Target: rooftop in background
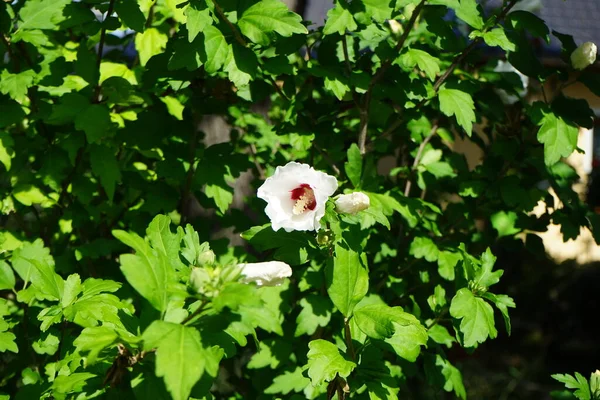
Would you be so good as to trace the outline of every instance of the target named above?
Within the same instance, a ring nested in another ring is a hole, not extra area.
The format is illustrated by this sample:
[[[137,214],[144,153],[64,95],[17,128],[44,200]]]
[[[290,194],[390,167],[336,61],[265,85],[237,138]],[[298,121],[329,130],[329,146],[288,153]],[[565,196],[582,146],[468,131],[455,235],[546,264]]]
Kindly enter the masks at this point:
[[[523,9],[534,13],[544,20],[551,30],[573,35],[575,41],[578,45],[587,41],[591,41],[600,45],[600,0],[522,0],[516,4],[515,9]],[[322,25],[327,12],[333,5],[333,1],[319,0],[308,0],[304,18],[311,21],[317,26]],[[553,36],[548,51],[553,54],[557,54],[560,50],[560,42]],[[478,0],[482,4],[495,8],[502,4],[502,0]]]

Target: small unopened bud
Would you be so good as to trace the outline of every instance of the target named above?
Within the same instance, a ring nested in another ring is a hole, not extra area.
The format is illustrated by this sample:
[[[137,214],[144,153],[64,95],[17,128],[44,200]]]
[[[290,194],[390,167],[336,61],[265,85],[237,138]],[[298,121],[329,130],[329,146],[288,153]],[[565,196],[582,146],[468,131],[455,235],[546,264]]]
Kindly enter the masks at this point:
[[[339,213],[355,214],[366,209],[370,206],[370,201],[369,197],[365,194],[361,192],[354,192],[354,193],[342,195],[335,201],[336,209]]]
[[[597,53],[597,47],[594,43],[590,42],[585,42],[574,51],[571,55],[571,61],[573,68],[580,70],[584,69],[595,62]]]
[[[198,264],[199,265],[213,265],[216,259],[215,253],[211,250],[206,250],[199,254],[197,258]]]
[[[210,281],[211,277],[208,271],[204,268],[193,268],[190,275],[190,285],[194,290],[194,291],[199,293],[203,293],[206,286]]]

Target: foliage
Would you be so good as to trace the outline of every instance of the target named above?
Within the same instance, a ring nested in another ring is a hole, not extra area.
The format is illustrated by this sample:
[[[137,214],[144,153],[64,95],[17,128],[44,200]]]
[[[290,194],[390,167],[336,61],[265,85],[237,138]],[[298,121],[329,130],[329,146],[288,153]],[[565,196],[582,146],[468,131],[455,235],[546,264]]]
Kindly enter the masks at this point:
[[[484,57],[493,47],[534,82],[556,77],[566,86],[576,79],[597,92],[597,78],[584,72],[571,78],[564,68],[542,66],[528,42],[528,34],[547,40],[550,32],[542,20],[524,11],[511,11],[517,0],[505,1],[500,10],[485,10],[474,0],[337,0],[322,28],[314,28],[278,0],[23,0],[0,3],[0,358],[0,396],[48,399],[87,398],[189,399],[229,398],[392,399],[425,396],[426,388],[463,399],[467,396],[455,348],[474,350],[489,339],[511,332],[509,309],[516,306],[512,298],[493,289],[503,275],[491,250],[503,244],[536,254],[542,253],[537,235],[552,222],[560,225],[566,241],[597,220],[571,188],[578,175],[562,160],[577,148],[577,126],[590,126],[592,113],[585,101],[533,92],[534,101],[523,98],[523,86],[515,73],[495,72],[497,57]],[[273,232],[254,191],[275,168],[295,159],[337,176],[341,192],[364,191],[371,207],[355,215],[339,214],[330,200],[319,232]],[[250,285],[241,275],[239,262],[280,260],[293,266],[293,277],[276,287]],[[555,375],[582,399],[597,398],[598,381]],[[477,166],[470,165],[455,139],[472,143],[484,154]],[[213,119],[222,118],[230,128],[217,142],[207,135]],[[562,41],[567,59],[575,44],[570,36],[552,32]],[[558,208],[543,187],[551,187],[563,204]],[[540,199],[549,205],[543,213],[530,213]],[[514,104],[504,104],[502,93],[518,97]]]

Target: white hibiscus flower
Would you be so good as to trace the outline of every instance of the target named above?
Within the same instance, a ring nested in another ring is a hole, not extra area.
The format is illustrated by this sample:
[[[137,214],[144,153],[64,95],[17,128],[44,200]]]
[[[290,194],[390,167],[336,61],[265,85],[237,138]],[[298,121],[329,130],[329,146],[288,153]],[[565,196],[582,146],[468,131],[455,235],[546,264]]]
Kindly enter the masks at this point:
[[[283,283],[284,279],[292,275],[291,267],[286,263],[278,261],[271,261],[269,262],[237,264],[242,269],[241,273],[244,277],[243,281],[246,283],[253,282],[260,286],[276,286]]]
[[[282,228],[288,232],[296,230],[304,231],[320,229],[320,220],[324,216],[327,199],[336,191],[338,184],[336,178],[325,173],[315,170],[308,165],[295,162],[290,162],[284,166],[277,167],[274,175],[268,178],[258,190],[257,196],[268,203],[265,212],[271,221],[272,229],[276,231]]]

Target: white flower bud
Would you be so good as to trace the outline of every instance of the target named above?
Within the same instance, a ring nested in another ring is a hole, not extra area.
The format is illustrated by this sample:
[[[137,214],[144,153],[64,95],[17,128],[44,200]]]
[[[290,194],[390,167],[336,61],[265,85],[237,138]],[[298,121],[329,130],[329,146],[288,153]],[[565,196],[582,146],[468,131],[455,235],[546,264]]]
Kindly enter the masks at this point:
[[[277,286],[283,283],[284,279],[292,275],[291,267],[286,263],[278,261],[269,261],[271,262],[251,263],[243,263],[238,265],[241,269],[241,273],[244,277],[243,282],[247,283],[254,282],[260,286]]]
[[[580,70],[584,69],[595,62],[597,53],[597,47],[594,43],[590,42],[586,42],[577,48],[571,55],[571,61],[573,68]]]
[[[402,33],[403,32],[403,28],[401,24],[396,20],[391,19],[387,21],[389,25],[391,31],[394,35],[399,37]]]
[[[370,201],[369,197],[365,194],[361,192],[354,192],[354,193],[342,195],[337,199],[335,201],[336,208],[338,212],[350,214],[355,214],[366,209],[370,206]]]

